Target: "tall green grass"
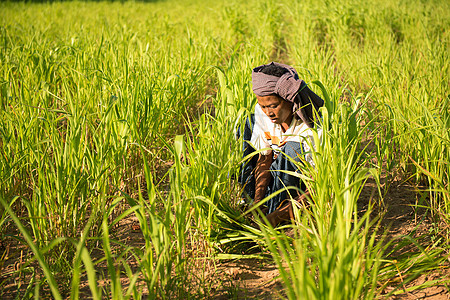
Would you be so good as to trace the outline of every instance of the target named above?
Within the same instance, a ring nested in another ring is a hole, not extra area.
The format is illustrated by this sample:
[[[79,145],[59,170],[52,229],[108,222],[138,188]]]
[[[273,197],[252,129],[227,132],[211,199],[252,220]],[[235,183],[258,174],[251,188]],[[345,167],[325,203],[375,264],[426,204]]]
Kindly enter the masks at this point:
[[[439,230],[449,224],[449,112],[448,84],[449,4],[444,1],[421,2],[301,1],[233,1],[225,3],[191,1],[100,3],[78,2],[34,4],[0,3],[0,184],[2,241],[11,239],[3,224],[14,224],[40,266],[32,265],[36,274],[43,272],[47,282],[34,279],[23,294],[37,297],[42,293],[78,298],[78,283],[86,274],[93,298],[105,296],[124,298],[174,298],[206,296],[198,287],[209,283],[190,284],[197,280],[192,261],[203,261],[202,269],[214,258],[262,257],[257,250],[270,250],[279,267],[287,296],[374,298],[384,283],[374,281],[380,271],[389,276],[418,274],[407,270],[430,270],[429,262],[443,249],[448,255],[448,232]],[[234,179],[242,159],[235,131],[257,103],[251,91],[251,68],[272,60],[291,63],[316,92],[329,98],[324,113],[325,137],[316,154],[316,170],[304,169],[305,175],[311,175],[312,205],[309,210],[300,209],[293,240],[267,227],[256,228],[239,205],[240,188]],[[389,183],[400,177],[420,187],[419,206],[432,210],[434,242],[413,255],[430,257],[416,263],[406,255],[393,264],[395,252],[385,251],[374,239],[374,225],[367,214],[358,215],[357,200],[368,176],[386,177],[388,182],[380,188],[375,205],[386,205],[381,197],[389,192]],[[136,215],[145,246],[126,245],[114,238],[115,224]],[[104,278],[111,280],[105,287],[98,283]],[[312,82],[321,82],[325,92]],[[129,279],[125,286],[120,278]]]
[[[171,22],[182,12],[174,10],[171,15],[161,16],[152,9],[156,6],[125,4],[96,3],[94,11],[89,3],[75,3],[44,5],[4,4],[2,30],[2,59],[5,63],[2,68],[2,151],[2,195],[10,199],[19,194],[18,208],[25,207],[26,211],[17,211],[22,216],[27,216],[27,223],[38,248],[43,248],[59,237],[78,238],[90,215],[94,219],[88,232],[93,237],[103,233],[105,215],[118,214],[124,205],[116,202],[115,197],[120,196],[119,190],[135,196],[142,182],[141,153],[147,157],[149,172],[154,172],[171,160],[171,154],[166,145],[171,144],[174,134],[182,132],[186,112],[196,109],[196,105],[207,86],[208,79],[204,74],[207,58],[217,53],[216,44],[210,34],[194,33],[190,38],[189,27],[176,26]],[[66,239],[45,254],[52,257],[49,267],[62,278],[71,274],[72,260],[76,250]],[[85,15],[83,22],[74,15],[67,14],[67,6]],[[39,13],[27,28],[22,26],[37,9]],[[150,18],[134,18],[139,9],[144,9]],[[210,52],[200,51],[205,45],[212,45]],[[158,277],[170,281],[170,268],[168,274]],[[110,206],[119,212],[98,209]],[[186,35],[183,39],[171,39],[170,36]],[[156,284],[149,278],[149,291]],[[23,14],[15,14],[15,9],[23,9]],[[147,152],[141,152],[136,145],[141,145]],[[108,11],[117,17],[111,20]],[[187,24],[191,15],[182,23]],[[32,39],[21,39],[27,35]],[[171,51],[172,57],[166,56]]]

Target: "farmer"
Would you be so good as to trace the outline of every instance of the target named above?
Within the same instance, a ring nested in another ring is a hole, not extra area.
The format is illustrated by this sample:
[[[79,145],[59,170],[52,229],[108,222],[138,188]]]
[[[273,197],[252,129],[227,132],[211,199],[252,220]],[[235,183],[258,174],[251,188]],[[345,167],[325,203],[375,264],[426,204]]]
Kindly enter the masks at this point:
[[[243,133],[244,143],[244,157],[256,150],[261,151],[250,159],[242,166],[239,179],[244,188],[244,196],[253,200],[253,206],[269,195],[273,195],[265,204],[260,207],[273,227],[292,218],[292,205],[289,199],[293,198],[298,200],[305,197],[305,185],[301,183],[298,177],[283,171],[294,172],[299,170],[294,161],[300,164],[302,156],[305,161],[312,163],[312,157],[309,151],[313,141],[311,128],[315,126],[315,115],[317,111],[323,104],[323,100],[309,89],[304,81],[299,79],[297,72],[290,66],[273,62],[272,63],[254,68],[252,74],[253,91],[257,97],[257,102],[254,113],[247,119]],[[289,187],[299,187],[304,193],[299,193],[294,189],[285,189]]]

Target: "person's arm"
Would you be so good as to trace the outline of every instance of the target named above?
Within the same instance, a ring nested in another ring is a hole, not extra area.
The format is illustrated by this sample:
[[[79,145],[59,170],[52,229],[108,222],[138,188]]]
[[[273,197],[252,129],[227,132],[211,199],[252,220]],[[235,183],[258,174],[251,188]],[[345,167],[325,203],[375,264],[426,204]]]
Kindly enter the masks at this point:
[[[264,155],[260,154],[259,155],[255,170],[255,199],[254,197],[255,204],[261,201],[265,196],[268,184],[269,184],[272,176],[269,169],[273,161],[272,150],[268,155]]]

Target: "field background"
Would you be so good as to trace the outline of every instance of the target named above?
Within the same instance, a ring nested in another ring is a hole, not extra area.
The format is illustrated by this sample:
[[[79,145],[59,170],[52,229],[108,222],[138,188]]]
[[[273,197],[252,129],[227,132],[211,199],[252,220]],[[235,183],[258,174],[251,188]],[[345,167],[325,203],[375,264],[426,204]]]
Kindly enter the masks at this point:
[[[169,1],[136,2],[0,2],[0,297],[5,299],[54,298],[174,299],[234,298],[347,299],[397,298],[408,299],[425,295],[444,299],[448,297],[450,205],[450,131],[449,56],[450,2],[442,0],[424,1],[383,0],[257,1]],[[314,153],[315,169],[301,164],[303,179],[312,192],[309,204],[296,209],[297,222],[275,230],[240,204],[240,189],[236,180],[242,158],[240,142],[235,132],[257,102],[251,90],[251,68],[272,61],[290,64],[326,103],[322,111],[324,138]]]

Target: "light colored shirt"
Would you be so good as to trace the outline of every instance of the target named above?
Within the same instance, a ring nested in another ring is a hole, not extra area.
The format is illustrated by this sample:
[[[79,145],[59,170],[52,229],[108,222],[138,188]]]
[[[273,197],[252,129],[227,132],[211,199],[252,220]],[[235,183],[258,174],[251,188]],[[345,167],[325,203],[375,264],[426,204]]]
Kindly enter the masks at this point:
[[[300,119],[293,117],[290,125],[286,132],[283,132],[281,125],[273,123],[269,117],[264,113],[259,104],[256,104],[255,109],[255,122],[250,142],[256,150],[263,150],[259,153],[263,155],[269,155],[272,149],[275,157],[276,157],[285,143],[291,141],[298,142],[302,145],[305,156],[305,160],[314,166],[313,158],[312,158],[310,145],[315,148],[313,136],[313,131]],[[321,128],[316,129],[320,138],[321,138],[322,132]]]

